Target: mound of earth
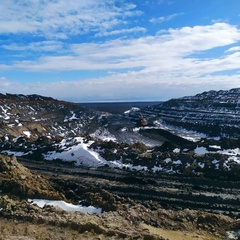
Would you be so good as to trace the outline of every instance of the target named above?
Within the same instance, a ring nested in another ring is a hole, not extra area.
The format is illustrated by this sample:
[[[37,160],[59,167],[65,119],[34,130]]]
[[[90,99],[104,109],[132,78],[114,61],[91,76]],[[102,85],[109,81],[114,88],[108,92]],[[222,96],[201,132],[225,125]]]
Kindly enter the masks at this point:
[[[57,192],[46,178],[41,175],[37,175],[32,173],[32,172],[17,161],[16,157],[11,157],[0,155],[0,190],[4,193],[12,194],[19,197],[32,198],[61,199],[65,199],[64,195]]]
[[[90,215],[79,212],[66,212],[57,207],[47,206],[40,208],[36,205],[32,204],[25,200],[19,200],[13,199],[6,195],[0,195],[0,204],[1,208],[0,215],[0,239],[23,239],[27,240],[44,239],[50,239],[54,240],[65,239],[96,239],[94,240],[119,239],[158,240],[175,239],[190,240],[194,239],[203,240],[218,240],[223,239],[226,230],[230,228],[237,228],[238,223],[227,217],[193,211],[187,209],[183,211],[167,211],[163,209],[154,212],[138,204],[131,206],[123,204],[121,209],[97,215]]]

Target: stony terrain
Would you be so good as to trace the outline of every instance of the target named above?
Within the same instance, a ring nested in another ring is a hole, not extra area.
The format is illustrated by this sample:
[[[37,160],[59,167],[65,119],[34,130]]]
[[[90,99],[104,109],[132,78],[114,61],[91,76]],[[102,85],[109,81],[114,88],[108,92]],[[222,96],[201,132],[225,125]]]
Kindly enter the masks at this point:
[[[176,235],[180,239],[221,239],[225,236],[227,231],[231,231],[238,230],[239,225],[239,221],[238,217],[232,217],[221,214],[208,213],[204,211],[200,211],[189,208],[173,208],[170,206],[165,208],[158,202],[154,200],[148,201],[148,205],[140,201],[134,200],[133,196],[122,196],[103,189],[103,182],[118,186],[118,181],[109,181],[107,177],[100,179],[90,175],[83,177],[68,173],[65,166],[65,173],[58,169],[57,175],[51,175],[52,169],[47,172],[48,166],[44,169],[32,172],[18,163],[14,157],[12,158],[1,156],[1,167],[0,176],[2,193],[0,195],[0,223],[1,239],[176,239]],[[74,202],[80,199],[85,199],[85,204],[92,204],[103,208],[104,213],[97,215],[90,215],[79,212],[67,212],[55,207],[48,206],[41,208],[28,202],[27,199],[32,197],[32,193],[25,191],[30,179],[36,175],[40,183],[33,182],[30,190],[36,193],[35,197],[43,197],[42,193],[39,189],[39,184],[44,191],[44,197],[49,198],[53,198],[52,191],[54,188],[57,194],[56,198],[61,198],[67,201]],[[19,184],[19,189],[22,193],[13,191],[11,188],[4,188],[4,184],[9,181],[8,174]]]

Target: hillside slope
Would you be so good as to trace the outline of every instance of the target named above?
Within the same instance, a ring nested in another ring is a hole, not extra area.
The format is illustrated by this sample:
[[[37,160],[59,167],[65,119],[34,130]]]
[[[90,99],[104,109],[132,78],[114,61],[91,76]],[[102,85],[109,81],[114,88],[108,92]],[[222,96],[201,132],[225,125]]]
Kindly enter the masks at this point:
[[[159,122],[177,124],[184,123],[182,115],[193,110],[193,105],[197,116],[201,113],[214,102],[221,96],[221,103],[228,95],[229,103],[236,101],[238,94],[237,90],[226,92],[213,92],[205,93],[192,97],[186,97],[181,99],[169,101],[158,106],[154,106],[144,111],[138,108],[133,108],[121,114],[109,114],[87,109],[75,104],[56,100],[51,98],[37,95],[14,95],[10,94],[0,95],[0,153],[36,160],[46,160],[67,161],[76,166],[93,167],[101,167],[105,166],[130,170],[169,174],[200,175],[233,179],[239,179],[239,140],[226,139],[211,140],[207,139],[193,142],[178,136],[174,133],[170,133],[168,129],[161,129]],[[221,109],[231,124],[232,110],[224,105]],[[208,121],[196,122],[196,126],[203,124],[211,128],[217,118],[212,118],[212,122]],[[148,126],[142,126],[140,120],[143,116],[147,118]],[[185,119],[187,125],[194,120],[190,117]],[[238,114],[236,102],[232,109]],[[211,110],[217,115],[221,110]],[[213,115],[205,111],[207,118]],[[174,117],[169,118],[170,112]],[[169,114],[161,115],[165,111]],[[235,128],[234,134],[238,133]],[[226,116],[227,111],[230,117]]]
[[[0,135],[3,139],[14,138],[18,138],[21,136],[25,136],[32,140],[35,140],[41,137],[46,137],[50,139],[58,137],[67,137],[79,134],[83,134],[89,131],[98,117],[96,112],[87,109],[72,103],[61,101],[59,101],[49,97],[45,97],[37,95],[21,95],[5,94],[7,95],[0,94]]]
[[[240,135],[240,88],[236,88],[228,91],[213,91],[205,92],[192,96],[169,100],[157,106],[153,106],[150,110],[148,109],[145,111],[154,113],[158,116],[158,120],[164,125],[168,125],[205,134],[210,137],[217,137],[238,138]]]

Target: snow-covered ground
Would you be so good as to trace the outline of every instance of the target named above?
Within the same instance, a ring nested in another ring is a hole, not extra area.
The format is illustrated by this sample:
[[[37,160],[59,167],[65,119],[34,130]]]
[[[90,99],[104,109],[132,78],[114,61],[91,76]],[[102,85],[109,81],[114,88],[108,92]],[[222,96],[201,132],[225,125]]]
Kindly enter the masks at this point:
[[[234,240],[238,240],[240,236],[240,229],[236,231],[229,231],[227,232],[228,238],[229,239]]]
[[[162,120],[158,120],[154,121],[154,123],[158,128],[166,130],[171,132],[174,134],[178,135],[178,136],[193,142],[197,142],[198,141],[202,138],[209,138],[206,134],[197,132],[195,131],[190,131],[186,129],[178,127],[164,123]],[[220,139],[220,137],[216,137],[212,139],[215,139],[216,141]]]
[[[49,200],[39,199],[28,199],[29,202],[33,204],[37,204],[40,208],[42,208],[46,205],[49,205],[58,207],[66,211],[77,211],[90,214],[100,214],[102,213],[102,209],[100,208],[96,208],[92,206],[91,206],[86,207],[81,205],[76,205],[69,203],[64,202],[66,201]]]
[[[136,112],[140,112],[140,108],[136,107],[132,107],[132,108],[124,112],[124,114],[127,114],[125,115],[130,114]]]
[[[51,151],[44,155],[44,159],[49,160],[60,159],[64,161],[75,161],[77,166],[82,165],[92,167],[97,167],[102,166],[107,163],[107,161],[101,157],[98,153],[88,148],[93,142],[94,141],[90,141],[86,143],[85,143],[84,139],[80,137],[75,137],[77,138],[72,139],[70,143],[65,140],[65,139],[61,141],[58,145],[61,151],[57,152],[58,151]]]
[[[74,162],[76,166],[81,166],[97,168],[106,165],[113,168],[124,168],[129,170],[138,171],[147,171],[149,170],[147,166],[132,164],[130,159],[130,163],[123,163],[121,159],[117,160],[108,161],[101,156],[101,151],[105,151],[102,149],[96,151],[90,148],[91,144],[95,141],[87,141],[81,137],[76,137],[74,138],[64,139],[59,143],[54,146],[56,150],[52,151],[48,151],[43,157],[47,160],[53,160],[58,159],[64,161]],[[214,150],[210,151],[206,147],[198,146],[194,149],[194,153],[202,155],[207,154],[220,154],[227,155],[227,158],[224,163],[224,166],[230,171],[232,164],[240,164],[240,148],[230,149],[223,149],[219,146],[211,145],[210,148]],[[168,168],[160,163],[156,164],[151,170],[154,172],[159,171],[169,173],[177,173],[176,169],[183,164],[183,159],[180,158],[174,161],[169,157],[162,161],[168,165]],[[25,152],[18,152],[7,150],[2,151],[2,153],[10,155],[14,155],[19,157],[24,155],[31,154],[31,151]],[[220,160],[216,159],[211,162],[215,165],[215,169],[219,169],[219,161]],[[177,148],[172,151],[176,154],[181,154],[181,153],[181,149]],[[199,167],[204,168],[205,166],[204,162],[199,162],[198,165]],[[182,151],[185,152],[185,148]],[[188,168],[188,165],[184,166]]]
[[[132,164],[123,164],[120,160],[108,161],[101,157],[98,152],[94,151],[88,147],[94,142],[90,141],[86,143],[83,138],[79,137],[76,138],[74,138],[75,145],[66,146],[70,143],[65,140],[62,140],[62,141],[59,145],[62,151],[58,152],[54,151],[53,152],[49,152],[44,156],[46,160],[49,160],[60,159],[64,161],[75,161],[77,166],[96,167],[107,165],[110,167],[117,168],[121,168],[119,169],[125,168],[131,170],[137,170],[135,171],[143,170],[147,170],[147,166],[139,166],[141,165],[136,166]]]
[[[113,142],[117,141],[116,137],[112,134],[105,128],[98,128],[94,133],[90,134],[90,136],[96,139],[99,139],[105,141],[115,141]]]
[[[44,156],[47,160],[60,159],[64,161],[75,161],[78,166],[80,165],[90,167],[98,167],[106,165],[110,167],[123,169],[124,168],[129,170],[142,171],[148,171],[148,168],[146,166],[138,165],[134,165],[130,163],[125,164],[120,160],[108,161],[101,157],[99,152],[94,151],[94,150],[89,148],[93,141],[85,143],[83,138],[74,138],[75,144],[68,146],[69,143],[65,140],[64,140],[59,144],[61,151],[57,152],[56,151],[50,152]],[[225,163],[228,168],[230,162],[234,162],[240,164],[240,148],[221,150],[218,145],[215,149],[217,151],[208,151],[205,147],[199,146],[194,149],[194,154],[212,154],[217,153],[227,155],[229,156]],[[172,169],[168,169],[164,168],[160,165],[157,165],[152,168],[152,172],[161,171],[172,173],[177,173]],[[164,160],[165,163],[172,163],[173,167],[177,165],[182,165],[181,159],[174,161],[170,158]],[[211,163],[216,165],[215,169],[219,169],[219,162],[220,161],[216,160]],[[202,162],[198,162],[199,167],[204,168],[205,164]],[[177,154],[180,153],[180,149],[176,149],[172,150]]]
[[[236,164],[240,164],[240,150],[239,148],[231,149],[226,149],[220,150],[222,149],[218,146],[215,146],[215,149],[220,149],[216,151],[209,151],[204,147],[198,147],[194,149],[195,154],[206,154],[217,153],[229,156],[227,162],[232,161],[238,163]],[[212,148],[214,147],[210,146],[208,146]]]

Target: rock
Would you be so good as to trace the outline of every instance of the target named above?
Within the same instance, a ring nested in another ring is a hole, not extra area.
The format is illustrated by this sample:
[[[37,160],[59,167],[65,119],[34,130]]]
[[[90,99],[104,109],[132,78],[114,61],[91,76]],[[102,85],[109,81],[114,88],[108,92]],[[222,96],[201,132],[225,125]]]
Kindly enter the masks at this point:
[[[19,176],[21,180],[25,180],[26,178],[26,176],[25,175],[21,175]]]

